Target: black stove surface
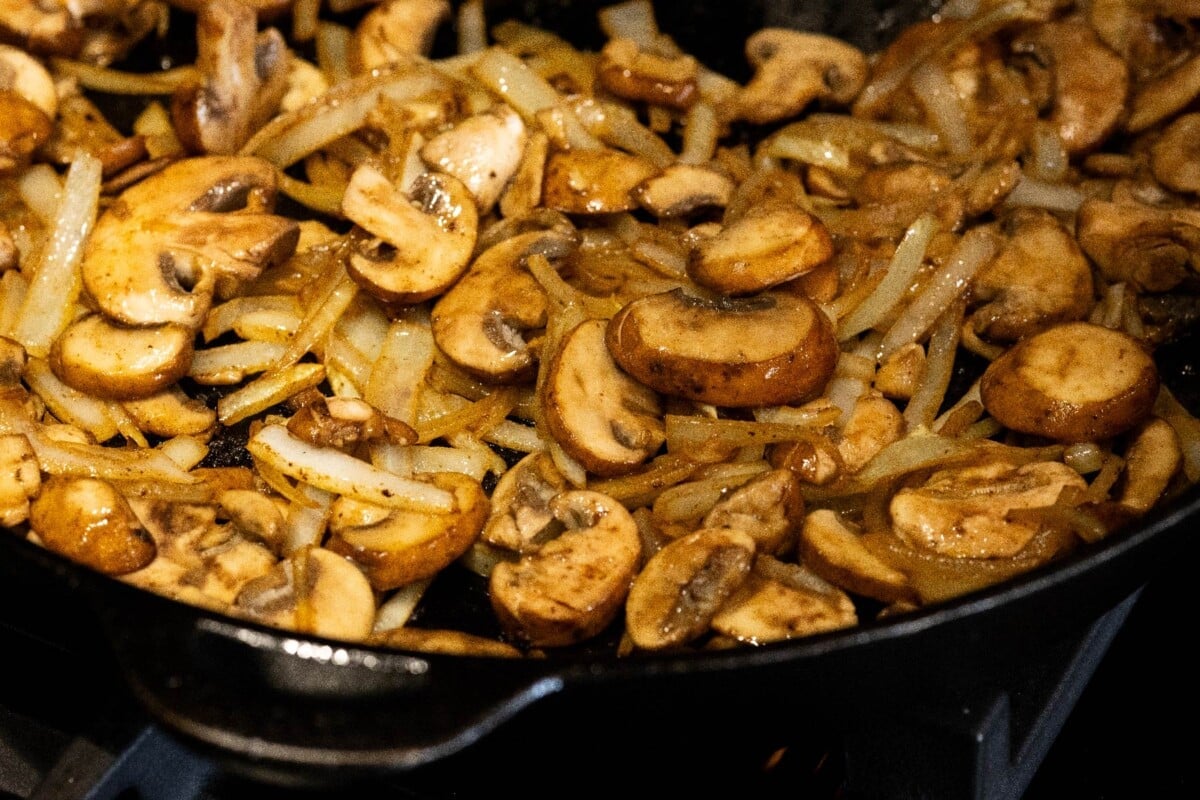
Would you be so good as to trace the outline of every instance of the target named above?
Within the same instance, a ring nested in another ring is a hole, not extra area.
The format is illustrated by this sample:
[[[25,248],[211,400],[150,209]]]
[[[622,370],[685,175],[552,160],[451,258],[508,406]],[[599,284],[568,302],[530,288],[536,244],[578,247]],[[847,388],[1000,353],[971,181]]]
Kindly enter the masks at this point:
[[[717,718],[686,741],[645,741],[634,728],[610,731],[564,729],[561,752],[532,752],[521,745],[519,725],[479,744],[461,758],[408,775],[353,787],[358,797],[477,798],[511,787],[529,798],[560,796],[580,785],[598,793],[644,789],[647,780],[679,790],[737,785],[739,796],[764,798],[977,797],[981,800],[1119,800],[1123,798],[1200,796],[1200,782],[1190,765],[1197,739],[1188,726],[1200,692],[1193,676],[1187,637],[1191,563],[1182,558],[1088,633],[1047,653],[1044,677],[944,708],[913,708],[911,719],[885,721],[844,738],[819,726],[787,741],[724,729]],[[309,797],[315,800],[345,795],[345,787],[322,791],[268,787],[226,773],[150,726],[105,660],[92,657],[86,632],[71,631],[72,643],[32,636],[20,621],[31,612],[0,591],[0,642],[6,667],[0,683],[0,798],[157,800],[161,798]],[[956,777],[972,759],[1000,772],[969,790]],[[1066,714],[1077,691],[1083,691],[1061,730],[1054,714]],[[1082,682],[1062,681],[1053,676],[1065,671]],[[1025,757],[1013,768],[1007,757]]]

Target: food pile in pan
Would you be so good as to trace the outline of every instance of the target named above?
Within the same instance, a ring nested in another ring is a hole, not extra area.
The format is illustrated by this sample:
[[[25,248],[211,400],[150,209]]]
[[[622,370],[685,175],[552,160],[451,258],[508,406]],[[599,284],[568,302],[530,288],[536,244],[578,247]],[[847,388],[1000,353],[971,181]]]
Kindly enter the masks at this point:
[[[819,34],[764,28],[743,43],[748,77],[737,81],[702,64],[659,29],[649,3],[632,0],[599,11],[603,48],[584,52],[549,30],[489,18],[481,0],[181,2],[0,3],[0,516],[13,534],[134,585],[233,616],[336,639],[455,653],[513,655],[610,637],[618,653],[776,643],[919,608],[1025,573],[1135,521],[1200,477],[1200,426],[1160,379],[1153,354],[1194,316],[1200,239],[1200,56],[1192,3],[954,0],[876,55]],[[432,583],[473,571],[486,586],[498,636],[425,625]],[[127,64],[162,39],[195,43],[195,54],[153,71]]]

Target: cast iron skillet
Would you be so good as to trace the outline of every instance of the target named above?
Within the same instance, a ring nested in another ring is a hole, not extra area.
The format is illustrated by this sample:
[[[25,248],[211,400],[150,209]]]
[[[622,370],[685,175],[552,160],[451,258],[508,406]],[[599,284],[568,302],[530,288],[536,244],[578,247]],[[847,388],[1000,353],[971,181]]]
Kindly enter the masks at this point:
[[[845,720],[890,704],[894,697],[944,696],[987,676],[1019,669],[1045,645],[1080,629],[1135,591],[1164,563],[1183,552],[1200,508],[1200,489],[1193,488],[1132,527],[1053,565],[968,597],[882,622],[760,649],[617,658],[586,652],[553,653],[543,659],[507,660],[413,654],[301,636],[223,617],[135,589],[77,566],[15,537],[0,536],[0,567],[37,589],[56,594],[64,586],[94,613],[103,639],[139,701],[165,727],[239,771],[272,780],[313,782],[402,772],[458,754],[515,717],[543,708],[613,720],[691,719],[701,695],[705,714],[759,725],[807,718],[804,713]],[[871,49],[898,26],[928,13],[931,3],[755,3],[745,8],[714,2],[680,10],[663,3],[662,25],[707,62],[736,74],[738,67],[723,42],[738,42],[763,23],[826,29]],[[566,32],[577,42],[594,35],[595,4],[561,2],[510,4],[522,17]],[[1192,336],[1160,351],[1163,378],[1185,399],[1197,397]],[[479,602],[482,585],[468,582],[448,589]]]

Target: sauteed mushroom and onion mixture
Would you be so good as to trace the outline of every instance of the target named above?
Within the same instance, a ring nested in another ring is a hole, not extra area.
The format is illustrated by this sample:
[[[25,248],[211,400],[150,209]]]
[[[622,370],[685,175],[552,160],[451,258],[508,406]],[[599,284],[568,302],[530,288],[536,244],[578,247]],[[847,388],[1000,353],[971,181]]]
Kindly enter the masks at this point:
[[[101,1],[0,3],[0,367],[0,520],[14,534],[130,584],[243,619],[332,638],[428,651],[505,656],[608,640],[617,653],[768,644],[921,608],[1022,574],[1131,523],[1200,478],[1200,425],[1161,381],[1153,354],[1195,317],[1200,276],[1200,6],[1174,0],[953,0],[877,54],[820,34],[765,28],[744,41],[746,77],[734,79],[700,62],[659,29],[649,2],[630,0],[599,10],[603,47],[584,51],[547,29],[489,18],[482,0]],[[496,635],[429,624],[430,586],[453,572],[485,586]],[[166,38],[195,40],[195,55],[164,69],[137,70],[125,59]],[[137,111],[118,120],[113,99]]]

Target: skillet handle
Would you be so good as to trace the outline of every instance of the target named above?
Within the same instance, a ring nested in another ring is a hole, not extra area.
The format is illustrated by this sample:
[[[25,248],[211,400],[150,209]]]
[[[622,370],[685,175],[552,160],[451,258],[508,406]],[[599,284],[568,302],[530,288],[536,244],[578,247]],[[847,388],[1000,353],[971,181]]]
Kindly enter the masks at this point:
[[[467,747],[531,705],[564,689],[564,676],[546,663],[528,659],[489,659],[449,656],[425,656],[361,647],[246,625],[121,585],[110,585],[100,611],[109,640],[133,693],[156,721],[232,771],[268,781],[319,785],[357,775],[364,777],[407,770],[443,759]]]

